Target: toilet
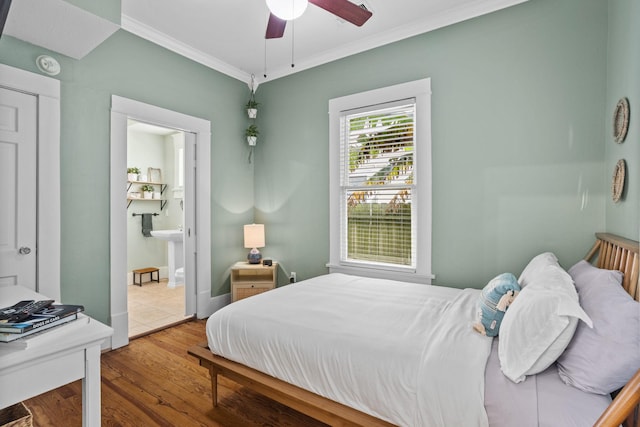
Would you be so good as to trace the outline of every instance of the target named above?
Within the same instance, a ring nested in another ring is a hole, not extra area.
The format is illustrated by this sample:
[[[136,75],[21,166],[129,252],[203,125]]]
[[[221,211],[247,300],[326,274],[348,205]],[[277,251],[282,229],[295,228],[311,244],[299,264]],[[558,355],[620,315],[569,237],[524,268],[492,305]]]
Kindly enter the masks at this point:
[[[184,267],[179,267],[181,268],[176,269],[175,274],[175,286],[184,285]]]

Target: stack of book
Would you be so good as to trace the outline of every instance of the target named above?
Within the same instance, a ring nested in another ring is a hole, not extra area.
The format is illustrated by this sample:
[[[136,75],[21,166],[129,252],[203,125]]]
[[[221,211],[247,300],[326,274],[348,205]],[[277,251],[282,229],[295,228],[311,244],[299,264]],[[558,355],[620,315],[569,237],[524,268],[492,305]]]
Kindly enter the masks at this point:
[[[52,304],[53,301],[21,301],[13,306],[0,309],[0,346],[5,343],[11,343],[15,346],[26,348],[30,342],[24,338],[38,335],[53,328],[73,321],[78,319],[78,314],[84,311],[84,307],[80,305],[72,305]]]

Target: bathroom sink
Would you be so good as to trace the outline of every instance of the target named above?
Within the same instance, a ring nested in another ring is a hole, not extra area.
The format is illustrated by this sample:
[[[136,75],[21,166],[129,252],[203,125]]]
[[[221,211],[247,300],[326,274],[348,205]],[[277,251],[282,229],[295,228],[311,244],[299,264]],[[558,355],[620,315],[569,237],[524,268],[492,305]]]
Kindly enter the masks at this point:
[[[183,231],[179,230],[154,230],[150,232],[152,236],[163,240],[177,242],[181,242],[183,239]]]
[[[168,245],[168,287],[173,288],[182,283],[177,283],[175,278],[177,269],[184,267],[183,230],[154,230],[150,232],[153,237],[167,241]]]

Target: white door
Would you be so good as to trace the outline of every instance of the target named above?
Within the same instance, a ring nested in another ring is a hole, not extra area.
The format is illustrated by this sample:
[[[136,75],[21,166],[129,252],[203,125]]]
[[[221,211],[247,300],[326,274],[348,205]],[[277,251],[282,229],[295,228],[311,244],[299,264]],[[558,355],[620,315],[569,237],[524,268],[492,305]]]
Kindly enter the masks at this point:
[[[21,285],[36,291],[37,246],[36,248],[37,192],[36,180],[37,164],[36,130],[37,126],[37,101],[35,96],[15,91],[0,88],[0,286]]]
[[[197,287],[196,282],[197,278],[196,273],[197,244],[196,235],[196,190],[196,135],[190,132],[185,132],[184,179],[185,177],[184,188],[184,257],[185,285],[185,316],[189,316],[195,314],[197,310],[196,303],[197,296],[196,291]]]

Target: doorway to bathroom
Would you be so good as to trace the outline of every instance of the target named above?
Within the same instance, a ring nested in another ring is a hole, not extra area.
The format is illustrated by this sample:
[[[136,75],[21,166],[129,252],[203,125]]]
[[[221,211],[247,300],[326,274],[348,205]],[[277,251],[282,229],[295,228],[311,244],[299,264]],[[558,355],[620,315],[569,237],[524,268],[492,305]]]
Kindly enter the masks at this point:
[[[210,121],[112,94],[111,105],[110,188],[111,197],[110,208],[110,322],[114,332],[111,341],[111,348],[115,349],[127,345],[129,341],[129,316],[127,284],[128,266],[128,246],[127,237],[128,221],[134,218],[138,221],[137,232],[142,233],[142,218],[132,213],[159,213],[146,223],[146,228],[150,228],[149,223],[160,217],[160,212],[165,212],[162,187],[158,198],[154,183],[168,184],[165,179],[172,179],[156,165],[138,166],[140,170],[134,188],[126,169],[136,166],[127,164],[128,131],[131,121],[149,124],[182,132],[184,136],[183,232],[184,258],[184,314],[188,316],[195,315],[201,319],[211,314],[211,207],[209,202],[211,187],[211,128]],[[133,202],[130,198],[136,198],[130,192],[139,192],[144,199],[142,185],[152,185],[154,189],[145,201],[135,199],[136,205],[151,204],[143,211],[132,210]],[[156,278],[156,269],[152,268],[153,272],[141,273],[142,279],[136,273],[136,280],[147,281],[150,274]],[[165,229],[165,238],[169,239],[176,233]],[[142,286],[134,285],[138,289],[150,289],[149,283],[142,283]],[[168,198],[174,196],[169,187],[163,189]],[[153,212],[149,206],[158,205],[159,212]],[[140,182],[140,175],[146,173],[146,181]],[[152,265],[137,270],[144,271],[150,267],[160,267]],[[171,267],[167,266],[167,276],[173,276],[168,271]]]
[[[127,275],[128,335],[130,339],[172,326],[194,316],[185,312],[184,263],[185,256],[183,232],[184,216],[184,168],[185,132],[129,119],[127,123]]]

